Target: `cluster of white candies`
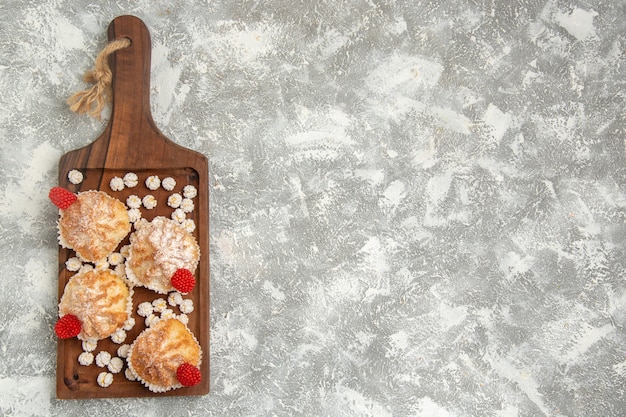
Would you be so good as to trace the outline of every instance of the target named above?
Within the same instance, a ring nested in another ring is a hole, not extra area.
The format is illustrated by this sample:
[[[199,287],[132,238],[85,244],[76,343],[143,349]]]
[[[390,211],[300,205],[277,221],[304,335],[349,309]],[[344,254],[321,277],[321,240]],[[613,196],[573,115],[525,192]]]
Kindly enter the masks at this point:
[[[120,373],[124,366],[124,359],[127,357],[130,350],[130,344],[122,344],[117,350],[117,356],[113,356],[107,351],[101,351],[94,356],[93,352],[97,349],[97,341],[87,340],[82,343],[83,352],[78,356],[78,362],[84,366],[88,366],[94,363],[101,368],[106,368],[106,370],[99,373],[97,377],[97,383],[102,387],[107,387],[111,385],[113,381],[113,374]],[[136,380],[136,376],[127,368],[124,375],[131,380]]]
[[[171,218],[181,224],[185,229],[191,233],[195,230],[196,226],[193,219],[187,219],[187,214],[192,212],[195,206],[193,200],[197,195],[197,190],[195,186],[191,185],[186,185],[182,191],[182,195],[179,193],[174,193],[169,196],[167,200],[167,205],[175,210],[171,213]],[[152,194],[148,194],[141,198],[136,195],[130,195],[126,200],[126,204],[129,208],[129,215],[131,222],[136,223],[141,217],[140,207],[150,210],[154,209],[158,203],[156,198]],[[153,191],[161,187],[167,191],[173,191],[176,186],[176,180],[171,177],[167,177],[162,180],[156,175],[151,175],[145,180],[145,184],[148,189]],[[138,182],[137,174],[131,173],[127,173],[123,178],[117,177],[111,179],[110,186],[113,191],[118,191],[126,187],[134,187]]]
[[[137,314],[140,316],[145,318],[145,326],[149,327],[161,319],[175,318],[181,321],[182,323],[187,324],[189,320],[187,315],[194,311],[194,307],[192,299],[183,299],[182,293],[175,291],[168,294],[167,301],[161,297],[150,302],[143,302],[138,305]],[[172,307],[178,306],[181,314],[176,315],[171,308],[168,308],[168,305]]]
[[[168,206],[174,209],[170,217],[181,225],[192,234],[196,227],[194,220],[185,217],[194,210],[194,204],[193,200],[197,195],[197,190],[195,186],[186,184],[181,193],[176,192],[170,195],[167,200]],[[142,198],[136,195],[130,195],[126,200],[126,204],[129,209],[128,212],[131,222],[135,223],[141,219],[142,215],[140,209],[142,206],[148,210],[154,209],[158,203],[156,198],[151,194],[147,194]],[[126,188],[135,188],[139,183],[138,175],[132,172],[128,172],[122,177],[115,176],[109,181],[109,186],[112,191],[120,191]],[[167,177],[162,180],[156,175],[146,177],[145,184],[148,189],[154,191],[161,187],[167,191],[173,191],[176,186],[176,180],[171,177]],[[84,178],[82,172],[78,170],[71,170],[68,174],[69,181],[74,184],[78,184],[82,182]]]
[[[96,269],[96,270],[112,268],[115,273],[123,279],[126,280],[125,265],[125,260],[129,254],[130,245],[125,245],[120,248],[120,252],[113,252],[108,257],[96,262],[95,264],[84,263],[79,257],[71,257],[65,262],[66,270],[73,272],[86,272],[90,270]]]

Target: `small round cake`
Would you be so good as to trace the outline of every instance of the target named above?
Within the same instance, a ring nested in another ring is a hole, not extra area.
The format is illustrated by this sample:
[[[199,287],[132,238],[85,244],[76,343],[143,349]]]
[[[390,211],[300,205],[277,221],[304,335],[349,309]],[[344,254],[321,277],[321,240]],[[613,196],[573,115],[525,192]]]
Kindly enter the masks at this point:
[[[144,219],[140,220],[140,224],[137,231],[130,236],[130,245],[128,257],[126,261],[126,270],[128,279],[133,285],[145,287],[159,293],[164,294],[177,289],[172,284],[172,276],[180,269],[187,269],[192,275],[195,271],[200,257],[200,248],[193,235],[188,232],[178,223],[162,216],[157,216],[150,223]]]
[[[74,202],[67,208],[60,210],[60,218],[58,223],[59,243],[64,247],[73,249],[82,260],[90,262],[96,262],[106,257],[115,250],[118,245],[130,231],[131,226],[125,205],[120,201],[101,191],[92,190],[78,193]]]
[[[91,270],[84,272],[80,272],[71,277],[66,285],[59,304],[59,315],[62,319],[66,315],[75,317],[80,324],[80,331],[76,336],[82,340],[98,340],[106,338],[114,334],[118,329],[122,328],[131,315],[132,311],[132,291],[120,277],[108,269],[102,270]]]
[[[132,373],[149,389],[153,392],[164,392],[171,389],[194,385],[200,382],[200,374],[198,368],[202,359],[202,350],[197,340],[188,327],[176,318],[160,319],[151,327],[143,331],[135,340],[129,350],[127,360],[128,366]],[[189,375],[188,368],[193,371],[191,379]]]

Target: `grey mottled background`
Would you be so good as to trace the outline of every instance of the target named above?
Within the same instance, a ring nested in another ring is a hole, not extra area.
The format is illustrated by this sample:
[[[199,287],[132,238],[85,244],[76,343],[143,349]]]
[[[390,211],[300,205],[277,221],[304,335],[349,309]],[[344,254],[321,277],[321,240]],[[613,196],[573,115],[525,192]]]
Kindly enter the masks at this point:
[[[338,1],[334,0],[86,1],[3,1],[0,5],[0,250],[2,278],[0,316],[0,416],[84,415],[269,416],[620,416],[626,415],[626,284],[625,1],[541,0]],[[107,23],[119,14],[135,14],[145,21],[153,37],[152,106],[155,121],[167,136],[210,157],[211,281],[211,394],[198,398],[61,401],[54,399],[56,295],[56,210],[46,201],[47,191],[55,182],[58,157],[93,141],[106,123],[71,114],[64,99],[84,86],[80,78],[105,43]]]

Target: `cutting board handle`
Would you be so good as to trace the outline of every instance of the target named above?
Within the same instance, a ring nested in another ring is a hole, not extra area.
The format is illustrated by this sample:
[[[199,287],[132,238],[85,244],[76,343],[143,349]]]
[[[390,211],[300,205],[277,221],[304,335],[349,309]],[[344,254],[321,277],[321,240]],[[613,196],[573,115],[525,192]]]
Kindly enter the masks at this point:
[[[150,87],[151,43],[149,31],[145,24],[137,17],[126,15],[114,18],[108,28],[108,40],[129,38],[132,44],[109,55],[109,62],[112,75],[112,108],[109,121],[105,129],[92,144],[63,156],[60,166],[67,167],[106,167],[110,169],[124,169],[131,166],[135,169],[153,169],[163,167],[180,167],[195,166],[196,162],[201,166],[206,163],[204,156],[187,150],[166,137],[157,127],[152,117],[150,103]]]
[[[110,64],[113,75],[112,84],[113,95],[111,116],[109,122],[110,134],[120,139],[125,138],[129,140],[136,136],[142,124],[147,122],[151,127],[157,130],[151,114],[150,103],[150,84],[151,44],[150,33],[142,20],[134,16],[124,15],[115,18],[108,27],[108,37],[109,41],[126,37],[132,42],[130,46],[117,51],[110,56]]]

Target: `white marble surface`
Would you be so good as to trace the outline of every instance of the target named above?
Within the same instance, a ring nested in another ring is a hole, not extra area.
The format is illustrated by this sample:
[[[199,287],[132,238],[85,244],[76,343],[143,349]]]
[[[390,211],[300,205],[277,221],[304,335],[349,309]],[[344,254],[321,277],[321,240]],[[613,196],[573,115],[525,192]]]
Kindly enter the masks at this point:
[[[626,412],[626,154],[624,109],[626,2],[570,0],[351,0],[68,1],[3,0],[0,6],[0,202],[1,213],[0,416],[134,415],[153,416],[623,416]],[[148,25],[153,37],[152,108],[155,121],[167,136],[210,157],[211,281],[211,393],[206,397],[64,401],[55,400],[56,242],[56,211],[47,201],[47,190],[55,184],[58,157],[97,138],[105,123],[70,113],[64,100],[83,85],[80,77],[106,42],[107,23],[119,14],[136,14]]]

